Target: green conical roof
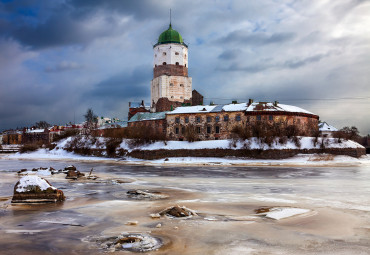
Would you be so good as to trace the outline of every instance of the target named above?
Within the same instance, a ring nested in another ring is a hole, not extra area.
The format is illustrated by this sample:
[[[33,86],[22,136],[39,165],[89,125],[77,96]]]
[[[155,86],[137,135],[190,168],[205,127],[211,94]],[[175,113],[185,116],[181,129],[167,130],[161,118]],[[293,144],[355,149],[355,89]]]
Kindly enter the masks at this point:
[[[159,44],[174,43],[182,44],[183,45],[187,46],[184,42],[182,37],[179,32],[173,29],[172,30],[172,25],[170,24],[168,29],[161,33],[158,39],[158,41],[156,45],[153,46],[155,46]]]

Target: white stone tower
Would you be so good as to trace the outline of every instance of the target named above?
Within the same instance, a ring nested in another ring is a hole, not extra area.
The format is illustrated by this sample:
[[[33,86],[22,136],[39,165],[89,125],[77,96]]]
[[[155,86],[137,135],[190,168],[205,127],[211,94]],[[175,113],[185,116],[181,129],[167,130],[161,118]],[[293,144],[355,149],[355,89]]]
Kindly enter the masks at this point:
[[[154,52],[154,72],[153,79],[151,82],[151,112],[168,111],[174,109],[174,108],[183,104],[191,104],[192,90],[192,78],[188,76],[188,46],[184,43],[181,35],[175,30],[173,30],[171,24],[170,24],[168,29],[160,35],[157,43],[153,46]]]

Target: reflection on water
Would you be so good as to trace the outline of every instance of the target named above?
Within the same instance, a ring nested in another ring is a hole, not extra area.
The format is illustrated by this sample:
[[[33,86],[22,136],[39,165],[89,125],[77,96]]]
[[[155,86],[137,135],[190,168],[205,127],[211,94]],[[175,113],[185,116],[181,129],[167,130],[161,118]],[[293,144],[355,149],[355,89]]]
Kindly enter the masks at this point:
[[[95,162],[89,163],[81,162],[7,160],[0,160],[0,248],[1,254],[97,254],[107,252],[99,244],[90,240],[103,237],[116,236],[122,233],[150,233],[166,241],[166,245],[157,251],[151,251],[150,254],[356,254],[370,254],[370,167],[364,167],[220,167],[171,167],[133,166]],[[96,180],[66,180],[64,173],[46,177],[54,186],[63,190],[68,199],[61,204],[25,205],[10,205],[14,185],[18,179],[16,172],[22,168],[51,167],[61,169],[70,164],[74,165],[82,172],[87,173],[94,167],[94,174],[100,177]],[[279,206],[309,209],[316,213],[277,221],[256,216],[255,208]],[[185,206],[196,211],[199,216],[186,219],[176,219],[165,217],[151,217],[164,209],[176,205]],[[162,199],[133,199],[126,192],[140,189],[167,195]],[[122,250],[116,254],[130,254],[133,252]],[[126,223],[138,221],[138,225]]]

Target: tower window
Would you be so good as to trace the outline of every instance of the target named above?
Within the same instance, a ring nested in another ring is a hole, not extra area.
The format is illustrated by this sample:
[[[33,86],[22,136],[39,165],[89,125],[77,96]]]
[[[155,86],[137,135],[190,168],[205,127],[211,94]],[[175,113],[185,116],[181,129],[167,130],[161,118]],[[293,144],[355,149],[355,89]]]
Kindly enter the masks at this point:
[[[180,99],[183,99],[183,96],[180,96]]]
[[[163,52],[164,57],[166,54],[166,52]]]
[[[166,65],[166,62],[161,63],[164,65]]]
[[[180,83],[180,87],[183,87],[185,85],[181,84]]]
[[[186,63],[185,66],[186,68]]]
[[[176,65],[179,65],[179,62],[176,62]]]
[[[179,52],[175,52],[175,55],[179,55]]]
[[[173,83],[170,83],[170,86],[173,86]]]

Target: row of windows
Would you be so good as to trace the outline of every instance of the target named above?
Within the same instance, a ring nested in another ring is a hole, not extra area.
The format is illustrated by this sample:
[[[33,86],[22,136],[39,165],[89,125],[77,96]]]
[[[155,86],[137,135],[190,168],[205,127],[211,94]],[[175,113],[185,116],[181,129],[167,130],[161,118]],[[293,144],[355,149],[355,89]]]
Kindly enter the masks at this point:
[[[212,131],[217,134],[220,133],[220,126],[215,126],[213,130],[212,127],[211,126],[207,126],[206,129],[207,133],[210,134],[212,133]],[[180,129],[179,127],[175,127],[175,134],[180,134]],[[182,127],[181,130],[181,134],[184,135],[185,135],[186,132],[185,127]],[[200,134],[201,132],[201,127],[196,127],[196,133]]]
[[[167,65],[167,63],[165,62],[163,62],[162,65]],[[175,65],[179,65],[179,62],[176,62]],[[184,66],[186,67],[186,63]],[[157,66],[156,64],[155,66]]]
[[[194,120],[198,123],[202,122],[202,118],[200,116],[196,116]],[[229,121],[229,116],[224,114],[223,119],[225,122]],[[236,115],[235,118],[236,121],[241,121],[241,115]],[[206,118],[207,123],[208,122],[212,122],[212,118],[214,117],[208,116]],[[257,121],[261,121],[262,120],[262,116],[261,115],[257,115],[256,118]],[[215,116],[214,118],[215,122],[219,122],[220,120],[220,116]],[[272,115],[269,115],[268,118],[269,121],[273,121],[274,119]],[[175,120],[176,123],[180,123],[180,117],[176,117]],[[184,118],[185,123],[187,123],[189,122],[189,118],[187,117]],[[251,121],[250,120],[250,116],[247,117],[247,122]],[[298,119],[297,122],[300,123],[300,119]],[[263,120],[266,120],[266,118],[263,118]]]
[[[163,52],[163,56],[166,56],[167,55],[166,52]],[[175,55],[179,55],[179,52],[175,52]],[[155,54],[155,57],[157,57],[157,54]],[[186,54],[184,56],[186,59]]]
[[[202,122],[202,118],[200,116],[196,116],[195,119],[196,122],[198,123]],[[223,118],[224,121],[229,121],[229,117],[228,115],[224,115]],[[206,119],[207,122],[212,122],[212,118],[211,116],[207,116]],[[214,116],[215,122],[219,122],[220,120],[220,116]],[[237,121],[241,121],[241,117],[240,115],[236,115],[235,120]],[[176,117],[175,120],[176,123],[180,123],[180,117]],[[189,117],[185,117],[184,120],[185,123],[189,123]]]

